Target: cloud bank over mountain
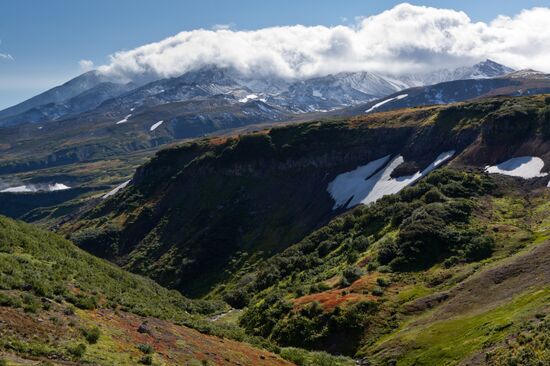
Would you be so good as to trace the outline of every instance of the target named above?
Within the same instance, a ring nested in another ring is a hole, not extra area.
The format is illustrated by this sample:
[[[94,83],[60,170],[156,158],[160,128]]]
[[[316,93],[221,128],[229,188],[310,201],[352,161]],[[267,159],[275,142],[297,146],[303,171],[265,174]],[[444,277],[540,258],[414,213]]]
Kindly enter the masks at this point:
[[[528,68],[550,71],[548,56],[550,52],[550,29],[547,25],[550,14],[550,8],[534,8],[523,11],[512,17],[500,16],[489,23],[473,22],[465,12],[414,5],[405,3],[376,15],[361,18],[352,26],[305,26],[301,25],[267,28],[256,30],[235,30],[225,27],[219,27],[213,30],[201,29],[183,32],[161,41],[111,55],[109,63],[98,68],[103,73],[116,79],[130,79],[138,75],[149,75],[157,77],[177,76],[185,72],[208,65],[232,67],[245,74],[276,76],[287,78],[303,78],[345,71],[360,71],[365,70],[396,74],[420,72],[471,64],[488,58],[517,69]]]

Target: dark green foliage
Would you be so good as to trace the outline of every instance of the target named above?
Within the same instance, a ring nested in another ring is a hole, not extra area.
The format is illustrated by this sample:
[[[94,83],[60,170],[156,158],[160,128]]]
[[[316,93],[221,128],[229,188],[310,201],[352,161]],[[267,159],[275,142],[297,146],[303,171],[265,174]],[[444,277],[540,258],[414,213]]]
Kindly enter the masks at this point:
[[[87,348],[85,344],[81,343],[68,347],[68,351],[71,355],[77,359],[80,359],[85,353]]]
[[[344,308],[337,307],[330,312],[324,312],[318,303],[314,302],[307,305],[298,312],[292,312],[283,320],[276,325],[273,330],[272,337],[283,345],[298,345],[308,348],[321,349],[329,344],[335,335],[341,335],[346,337],[347,343],[339,343],[334,351],[338,352],[349,353],[353,348],[357,346],[356,342],[360,333],[367,327],[370,320],[370,315],[376,311],[377,305],[372,302],[360,302],[348,307]]]
[[[476,261],[484,259],[490,257],[493,251],[494,245],[494,241],[491,237],[485,236],[480,237],[475,237],[465,246],[464,250],[464,254],[465,258],[472,261]]]
[[[144,365],[152,365],[153,363],[153,357],[150,355],[146,355],[142,357],[139,362]]]
[[[340,284],[345,287],[348,286],[358,279],[360,278],[363,273],[361,269],[359,267],[353,266],[345,269],[342,274],[342,279]]]
[[[142,352],[145,354],[149,354],[153,353],[154,350],[152,346],[148,344],[139,344],[137,348]]]
[[[228,304],[237,309],[241,309],[248,305],[250,301],[250,294],[243,289],[239,288],[225,293],[223,298]]]
[[[118,231],[112,227],[108,227],[102,228],[88,228],[77,232],[71,236],[71,240],[78,246],[95,255],[105,258],[114,258],[118,253],[117,244],[118,246],[119,235]]]
[[[11,307],[17,308],[22,306],[22,303],[20,299],[6,294],[0,293],[0,306]]]
[[[91,344],[95,344],[99,340],[101,333],[100,329],[97,327],[93,327],[91,328],[84,328],[81,330],[83,335],[88,343]]]

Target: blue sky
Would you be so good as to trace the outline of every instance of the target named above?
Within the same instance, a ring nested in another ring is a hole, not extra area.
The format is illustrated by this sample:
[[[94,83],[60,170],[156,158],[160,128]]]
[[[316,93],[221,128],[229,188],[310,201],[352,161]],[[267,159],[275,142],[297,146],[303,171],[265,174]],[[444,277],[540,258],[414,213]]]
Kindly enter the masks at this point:
[[[150,42],[155,42],[184,30],[213,27],[220,24],[229,24],[234,29],[256,29],[279,25],[324,25],[353,24],[355,17],[374,15],[392,7],[402,1],[377,1],[355,0],[327,1],[298,0],[258,1],[245,0],[237,1],[185,1],[103,0],[85,1],[63,0],[1,0],[0,5],[0,54],[10,54],[13,59],[0,58],[0,109],[14,104],[81,73],[78,62],[83,59],[92,60],[97,66],[106,63],[108,55],[120,50],[128,50]],[[488,22],[500,14],[512,16],[522,9],[537,6],[550,7],[550,1],[408,1],[412,4],[449,8],[466,12],[472,20]]]

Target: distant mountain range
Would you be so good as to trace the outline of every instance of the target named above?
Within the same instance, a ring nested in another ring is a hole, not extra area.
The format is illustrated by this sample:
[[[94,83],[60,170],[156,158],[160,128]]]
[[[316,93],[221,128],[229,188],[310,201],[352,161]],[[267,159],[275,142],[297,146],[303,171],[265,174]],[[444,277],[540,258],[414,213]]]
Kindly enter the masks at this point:
[[[292,82],[287,80],[260,77],[256,79],[240,75],[234,70],[212,66],[188,72],[178,77],[156,80],[144,85],[138,80],[126,84],[114,83],[97,71],[90,71],[28,100],[0,112],[0,126],[10,126],[27,123],[37,123],[65,119],[87,112],[95,111],[94,115],[108,115],[115,119],[130,114],[130,109],[154,107],[163,104],[224,95],[234,104],[255,100],[259,100],[292,113],[315,112],[332,110],[368,102],[394,93],[404,89],[450,81],[468,79],[484,79],[502,76],[514,70],[489,60],[471,66],[454,69],[444,69],[426,73],[395,76],[376,73],[366,71],[341,73]]]

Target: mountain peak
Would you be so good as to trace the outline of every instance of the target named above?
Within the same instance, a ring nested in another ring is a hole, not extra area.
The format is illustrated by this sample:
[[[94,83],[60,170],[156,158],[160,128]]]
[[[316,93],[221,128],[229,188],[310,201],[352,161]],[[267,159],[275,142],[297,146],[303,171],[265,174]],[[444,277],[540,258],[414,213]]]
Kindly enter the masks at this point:
[[[486,60],[478,63],[472,66],[472,74],[471,74],[473,78],[490,78],[504,75],[516,71],[511,68],[496,62],[490,59],[486,59]]]

